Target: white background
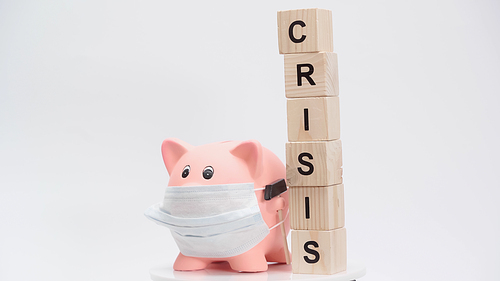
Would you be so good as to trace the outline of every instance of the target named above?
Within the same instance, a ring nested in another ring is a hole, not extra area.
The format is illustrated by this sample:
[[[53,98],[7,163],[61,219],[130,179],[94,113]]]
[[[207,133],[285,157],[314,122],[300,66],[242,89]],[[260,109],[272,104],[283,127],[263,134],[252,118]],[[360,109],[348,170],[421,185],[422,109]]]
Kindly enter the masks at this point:
[[[339,62],[346,215],[349,257],[366,262],[368,273],[362,280],[500,280],[500,148],[499,119],[500,93],[500,5],[498,1],[201,1],[12,1],[0,1],[0,280],[149,280],[148,269],[154,265],[173,261],[178,251],[168,231],[145,219],[142,211],[160,200],[169,178],[160,156],[160,144],[166,137],[177,137],[195,145],[225,140],[257,139],[284,160],[286,136],[286,118],[282,55],[278,54],[276,16],[278,10],[317,7],[334,11],[334,43]]]

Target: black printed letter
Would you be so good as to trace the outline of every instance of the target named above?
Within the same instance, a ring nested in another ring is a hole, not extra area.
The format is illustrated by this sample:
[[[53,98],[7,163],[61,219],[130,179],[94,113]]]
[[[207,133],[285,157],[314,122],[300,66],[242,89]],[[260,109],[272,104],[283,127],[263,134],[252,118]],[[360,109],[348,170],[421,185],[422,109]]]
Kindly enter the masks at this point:
[[[304,130],[307,131],[309,130],[309,119],[308,108],[304,108]]]
[[[296,43],[300,43],[304,41],[306,37],[306,35],[302,35],[301,38],[298,39],[294,37],[293,33],[293,29],[295,25],[301,25],[299,26],[304,27],[306,26],[304,22],[300,20],[298,20],[291,23],[291,25],[289,27],[289,37],[292,42]]]
[[[316,85],[316,84],[312,78],[309,76],[313,74],[314,70],[314,68],[312,64],[297,64],[297,84],[298,86],[302,86],[302,77],[305,77],[311,86],[312,85]],[[307,67],[310,69],[306,72],[302,72],[301,68],[303,67]]]
[[[310,210],[309,197],[305,197],[305,217],[306,219],[310,219]]]
[[[319,252],[318,252],[315,250],[309,248],[308,246],[312,245],[313,246],[318,249],[319,245],[317,242],[313,241],[309,241],[304,244],[304,249],[307,253],[315,256],[316,257],[312,260],[310,259],[306,256],[304,256],[304,260],[308,263],[316,263],[319,261],[320,257]]]
[[[313,156],[309,153],[305,152],[300,154],[299,153],[298,159],[299,163],[305,166],[309,167],[309,170],[305,171],[300,167],[298,167],[298,170],[300,174],[305,175],[310,175],[313,173],[314,169],[314,168],[313,164],[304,160],[303,158],[306,157],[311,160],[313,159]]]

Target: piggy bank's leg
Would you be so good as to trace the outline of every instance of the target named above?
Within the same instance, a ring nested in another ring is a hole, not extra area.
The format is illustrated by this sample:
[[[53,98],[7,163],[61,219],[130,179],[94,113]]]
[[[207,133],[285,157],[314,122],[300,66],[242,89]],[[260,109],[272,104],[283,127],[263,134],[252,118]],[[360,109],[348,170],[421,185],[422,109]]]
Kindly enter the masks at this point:
[[[173,266],[174,270],[181,271],[191,271],[205,269],[211,262],[212,261],[206,259],[193,257],[185,256],[181,253],[180,252]]]
[[[244,253],[234,257],[228,258],[229,263],[231,268],[236,271],[247,272],[257,272],[266,271],[268,268],[267,261],[262,251],[259,247],[255,247],[250,250]]]
[[[267,261],[271,262],[286,263],[285,249],[284,248],[280,248],[266,255],[266,257]],[[289,256],[291,257],[291,253]]]

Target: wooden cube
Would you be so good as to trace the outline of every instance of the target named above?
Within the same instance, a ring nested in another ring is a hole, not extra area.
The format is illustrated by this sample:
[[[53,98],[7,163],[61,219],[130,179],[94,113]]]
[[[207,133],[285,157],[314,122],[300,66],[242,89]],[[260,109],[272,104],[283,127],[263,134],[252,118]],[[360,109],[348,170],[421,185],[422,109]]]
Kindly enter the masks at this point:
[[[285,55],[284,62],[285,86],[285,94],[287,98],[319,97],[328,96],[339,96],[338,61],[337,54],[329,52],[322,52],[320,53],[296,54]]]
[[[340,140],[334,140],[332,141],[296,142],[288,142],[286,145],[286,169],[287,185],[290,187],[315,186],[326,186],[340,184],[342,183],[342,149]]]
[[[340,122],[339,99],[338,97],[323,97],[321,98],[311,98],[287,99],[288,138],[289,142],[306,141],[336,140],[340,138]]]
[[[301,9],[297,10],[279,11],[277,15],[278,21],[278,33],[279,53],[283,54],[327,51],[325,52],[333,52],[333,36],[332,15],[331,11],[323,9]]]
[[[291,244],[292,246],[292,272],[304,274],[334,274],[346,270],[347,264],[346,229],[341,227],[340,229],[325,231],[299,230],[292,230]]]
[[[289,189],[290,195],[290,221],[292,229],[301,230],[331,230],[341,228],[345,226],[344,195],[344,186],[341,184],[332,186],[320,187],[292,187]]]

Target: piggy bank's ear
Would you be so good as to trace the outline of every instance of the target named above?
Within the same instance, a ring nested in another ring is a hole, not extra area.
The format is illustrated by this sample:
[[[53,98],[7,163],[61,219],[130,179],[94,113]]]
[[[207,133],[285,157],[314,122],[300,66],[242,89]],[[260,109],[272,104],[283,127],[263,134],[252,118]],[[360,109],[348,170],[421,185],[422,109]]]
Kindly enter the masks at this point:
[[[262,146],[258,141],[254,140],[248,140],[250,141],[245,141],[239,144],[234,148],[230,151],[233,155],[242,159],[247,163],[251,176],[255,178],[259,177],[262,172],[263,166],[263,161]]]
[[[170,175],[173,169],[181,157],[193,147],[193,146],[185,142],[174,138],[170,138],[163,141],[161,149],[164,162],[166,167],[169,174]]]

